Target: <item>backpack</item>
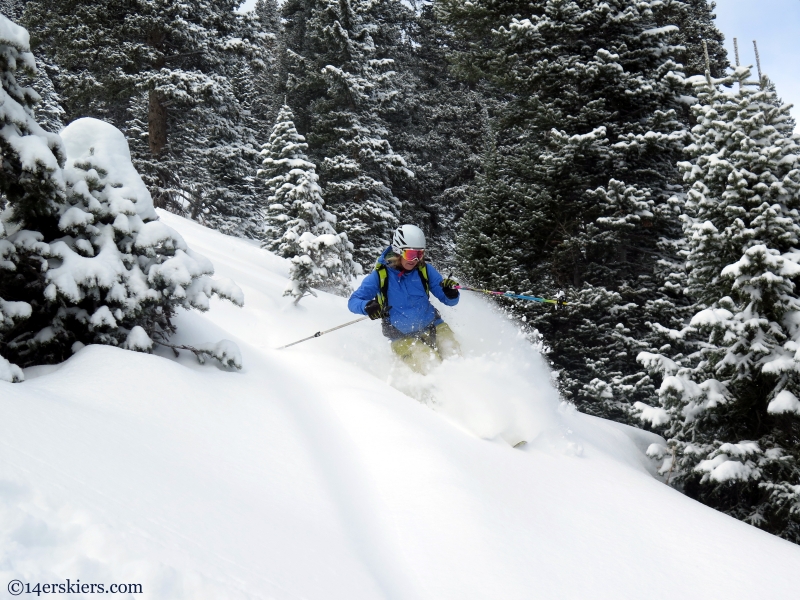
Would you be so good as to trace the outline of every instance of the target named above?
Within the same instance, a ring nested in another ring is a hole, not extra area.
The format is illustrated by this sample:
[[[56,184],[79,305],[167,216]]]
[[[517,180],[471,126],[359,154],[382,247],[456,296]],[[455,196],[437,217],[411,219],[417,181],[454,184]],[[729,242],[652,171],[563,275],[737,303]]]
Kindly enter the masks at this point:
[[[374,270],[378,273],[379,279],[379,291],[376,297],[378,303],[382,310],[386,309],[388,296],[388,272],[386,266],[379,262],[375,266]],[[417,268],[421,278],[427,295],[430,296],[430,288],[427,271],[426,263],[422,262]]]

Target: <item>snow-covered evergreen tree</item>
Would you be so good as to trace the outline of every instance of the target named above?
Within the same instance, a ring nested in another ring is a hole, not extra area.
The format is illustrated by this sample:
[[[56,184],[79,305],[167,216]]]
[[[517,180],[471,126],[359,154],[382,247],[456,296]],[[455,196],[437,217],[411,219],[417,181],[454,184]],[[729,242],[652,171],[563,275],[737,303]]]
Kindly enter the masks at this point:
[[[263,168],[258,174],[265,178],[269,194],[263,234],[265,248],[292,260],[290,276],[291,283],[287,293],[299,300],[307,293],[314,293],[311,287],[327,289],[343,294],[349,293],[352,278],[360,268],[352,260],[353,247],[345,233],[336,233],[336,217],[326,210],[315,166],[305,154],[308,147],[303,137],[296,130],[291,109],[284,104],[279,113],[269,141],[262,150]]]
[[[59,362],[81,347],[93,343],[116,345],[146,352],[156,343],[169,344],[168,337],[174,330],[172,319],[178,307],[207,310],[212,293],[241,304],[242,292],[231,282],[212,280],[213,267],[206,259],[189,249],[179,234],[158,220],[149,193],[131,163],[127,143],[119,130],[104,122],[88,118],[75,121],[62,132],[67,160],[61,175],[66,185],[66,199],[58,205],[56,215],[37,219],[37,223],[47,234],[38,234],[40,252],[48,261],[39,285],[41,296],[33,298],[34,315],[5,342],[6,352],[22,364]]]
[[[307,132],[311,158],[320,165],[321,182],[330,209],[337,217],[339,225],[354,244],[356,261],[365,266],[371,265],[378,253],[388,244],[391,232],[397,225],[400,203],[392,191],[392,180],[397,177],[412,176],[402,157],[395,153],[386,138],[388,132],[377,110],[394,100],[392,59],[378,54],[372,36],[380,26],[370,18],[374,3],[363,0],[289,0],[283,6],[290,73],[288,85],[289,99],[295,109],[301,129]]]
[[[2,63],[4,101],[1,105],[3,122],[2,135],[0,139],[2,146],[3,197],[10,212],[9,217],[11,222],[22,225],[32,224],[37,218],[57,214],[59,200],[63,197],[64,186],[59,166],[64,160],[63,146],[58,135],[45,131],[36,121],[34,115],[35,107],[41,100],[40,95],[29,87],[23,87],[17,82],[16,73],[19,68],[33,78],[36,72],[36,61],[30,50],[28,32],[5,17],[1,17],[2,28],[0,40],[3,52],[0,56]]]
[[[800,334],[800,137],[794,134],[788,106],[779,104],[774,89],[764,78],[760,84],[749,81],[749,68],[738,68],[732,77],[714,81],[698,77],[695,140],[688,150],[691,160],[680,165],[689,188],[685,203],[684,226],[687,248],[688,291],[694,302],[694,315],[683,330],[662,329],[669,343],[658,353],[643,353],[638,358],[664,380],[659,392],[660,407],[637,404],[642,419],[665,429],[670,448],[653,452],[667,455],[662,471],[671,471],[671,481],[702,502],[800,544]]]
[[[235,78],[245,82],[251,75],[239,73],[257,50],[249,17],[236,14],[237,0],[193,0],[186,2],[163,0],[134,4],[97,0],[69,0],[55,4],[34,0],[26,5],[25,20],[32,30],[38,48],[58,69],[54,82],[70,119],[88,115],[109,120],[125,132],[130,139],[134,162],[153,194],[156,205],[184,214],[224,231],[240,235],[252,234],[251,218],[257,201],[252,173],[259,152],[246,111],[238,100]]]
[[[483,145],[483,113],[487,103],[484,96],[485,86],[471,86],[453,76],[448,55],[451,48],[459,44],[428,3],[415,3],[418,9],[414,12],[404,2],[376,2],[377,18],[381,24],[379,34],[374,35],[376,46],[393,58],[396,71],[403,75],[396,78],[397,99],[381,111],[392,148],[404,157],[415,176],[396,178],[393,182],[393,192],[402,201],[401,222],[418,224],[425,231],[429,246],[439,266],[455,267],[453,261],[458,222],[464,212],[469,193],[481,160]]]
[[[171,321],[177,308],[208,310],[211,294],[217,294],[238,304],[242,303],[242,292],[231,282],[212,280],[213,267],[208,260],[192,251],[178,233],[159,221],[149,193],[132,164],[126,140],[120,131],[105,122],[87,118],[73,122],[61,133],[68,153],[64,174],[68,189],[67,205],[61,210],[58,226],[64,237],[50,243],[50,256],[58,258],[60,264],[47,270],[45,296],[49,303],[58,307],[50,327],[61,348],[73,342],[81,344],[98,343],[117,345],[139,350],[149,350],[153,343],[165,342],[174,329]]]
[[[42,101],[36,106],[35,113],[36,118],[43,128],[52,133],[58,133],[64,126],[65,111],[61,105],[61,100],[49,75],[49,71],[53,71],[57,68],[44,62],[41,58],[37,58],[37,73],[34,79],[30,82],[30,86],[40,94]]]
[[[40,57],[36,57],[36,72],[31,81],[27,81],[27,76],[25,72],[18,72],[19,81],[23,86],[30,87],[37,91],[41,97],[41,101],[37,105],[35,111],[36,120],[48,131],[56,133],[63,128],[64,111],[60,104],[60,100],[47,69],[53,70],[52,65],[45,64]],[[15,23],[19,23],[22,17],[26,0],[0,0],[0,12]]]
[[[465,214],[460,223],[458,254],[470,277],[491,289],[500,290],[529,289],[525,267],[529,252],[533,251],[529,244],[531,228],[536,225],[527,220],[535,214],[530,205],[532,197],[523,187],[504,176],[494,133],[488,122],[485,131],[486,146],[482,160],[481,171],[467,200]]]
[[[0,139],[2,150],[0,238],[0,268],[5,272],[0,280],[0,374],[6,380],[21,380],[21,371],[8,360],[21,366],[60,362],[82,346],[93,343],[111,344],[147,352],[155,342],[168,344],[167,336],[174,331],[172,320],[177,307],[207,309],[210,296],[215,293],[241,304],[242,293],[233,283],[210,280],[214,268],[207,260],[191,251],[176,232],[157,220],[150,195],[131,162],[128,146],[123,134],[110,124],[86,117],[70,124],[60,136],[46,131],[34,120],[34,106],[40,97],[31,89],[18,86],[15,71],[22,67],[34,75],[35,61],[29,49],[28,32],[0,15],[0,68],[4,100],[0,108],[3,123]],[[227,347],[205,349],[233,365],[236,360]]]
[[[297,304],[306,294],[316,295],[312,287],[347,297],[352,291],[351,282],[354,275],[361,272],[360,266],[352,262],[352,244],[348,242],[346,234],[327,233],[318,235],[305,231],[297,237],[291,229],[284,237],[284,250],[291,255],[290,282],[284,294],[294,297]]]
[[[19,367],[9,362],[3,355],[23,364],[8,347],[9,342],[14,340],[33,322],[35,327],[38,321],[30,318],[40,306],[49,249],[43,241],[45,234],[54,234],[54,221],[64,200],[65,188],[61,167],[65,158],[64,146],[58,136],[43,129],[34,118],[35,105],[41,98],[33,89],[20,86],[16,77],[18,71],[27,71],[30,78],[35,77],[36,61],[30,52],[28,32],[0,14],[0,78],[3,100],[0,104],[0,237],[0,368],[0,380],[19,381],[23,376]]]
[[[138,68],[119,34],[131,6],[123,3],[100,0],[68,0],[57,3],[31,1],[26,3],[22,23],[31,31],[33,49],[47,61],[59,67],[54,83],[63,100],[67,122],[88,115],[104,118],[122,126],[128,99],[135,87]],[[133,35],[128,35],[126,41],[132,42],[139,57],[148,60],[152,57],[134,42]]]
[[[278,0],[257,0],[253,11],[259,19],[263,29],[263,31],[272,33],[277,35],[281,29],[281,10]]]
[[[331,227],[336,218],[325,210],[314,164],[309,161],[306,154],[308,147],[304,137],[299,134],[294,123],[294,116],[288,105],[283,105],[279,112],[268,142],[263,145],[261,152],[263,166],[257,173],[264,180],[268,193],[268,206],[266,210],[262,236],[264,248],[282,254],[281,246],[284,235],[290,228],[298,225],[299,211],[303,210],[311,217],[308,221],[299,219],[303,227],[315,227],[319,224]],[[303,206],[308,203],[308,208]]]
[[[23,6],[21,0],[0,0],[0,14],[15,22],[19,20],[22,14]]]
[[[485,210],[488,220],[495,211],[498,222],[482,228],[494,238],[476,241],[466,229],[461,240],[461,264],[467,278],[483,285],[486,257],[469,249],[498,248],[517,257],[491,280],[516,292],[553,297],[566,290],[569,304],[554,311],[540,305],[522,304],[513,308],[542,334],[564,396],[589,413],[625,420],[627,403],[653,393],[652,381],[634,359],[637,353],[651,345],[649,322],[656,315],[668,320],[681,318],[679,290],[669,290],[666,265],[675,261],[673,241],[680,237],[680,227],[670,199],[680,189],[676,167],[687,136],[681,120],[681,96],[686,92],[680,65],[674,61],[676,27],[658,27],[664,3],[615,0],[609,2],[550,0],[537,3],[441,0],[440,11],[465,42],[465,49],[456,56],[459,71],[466,79],[485,80],[505,94],[493,120],[497,123],[495,172],[500,184],[485,188],[488,197],[471,201],[480,205],[500,193],[516,199],[503,211]],[[503,221],[510,219],[525,228],[525,234]]]
[[[705,41],[709,59],[709,65],[712,77],[724,77],[730,64],[724,44],[724,36],[717,28],[714,22],[716,18],[714,11],[717,3],[707,0],[674,0],[664,4],[664,10],[659,13],[659,23],[666,26],[673,25],[678,26],[676,43],[683,48],[676,52],[677,57],[683,65],[686,75],[691,76],[704,73],[706,69],[703,42]]]
[[[250,83],[253,92],[252,99],[248,102],[247,97],[242,101],[247,104],[252,115],[268,133],[270,127],[274,122],[278,111],[283,101],[282,93],[285,91],[286,73],[285,47],[280,7],[277,0],[258,0],[252,13],[257,22],[253,26],[255,33],[254,40],[257,44],[259,51],[253,62],[253,76]]]

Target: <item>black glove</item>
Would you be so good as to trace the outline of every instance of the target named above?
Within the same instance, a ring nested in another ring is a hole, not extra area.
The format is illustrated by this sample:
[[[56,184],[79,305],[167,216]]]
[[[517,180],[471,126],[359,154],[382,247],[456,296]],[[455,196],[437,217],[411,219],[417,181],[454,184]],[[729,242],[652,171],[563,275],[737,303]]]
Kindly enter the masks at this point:
[[[371,320],[375,320],[383,318],[384,312],[377,300],[373,299],[366,303],[364,308],[367,315]]]
[[[454,280],[448,278],[443,280],[440,284],[442,288],[444,295],[449,299],[456,299],[459,295],[459,291],[455,288],[459,284]]]

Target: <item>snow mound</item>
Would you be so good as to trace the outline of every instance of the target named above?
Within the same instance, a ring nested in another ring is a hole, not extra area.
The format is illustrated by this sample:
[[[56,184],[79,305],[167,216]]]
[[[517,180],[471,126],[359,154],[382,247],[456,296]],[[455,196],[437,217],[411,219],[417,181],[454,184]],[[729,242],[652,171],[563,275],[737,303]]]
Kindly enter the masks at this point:
[[[160,348],[156,356],[105,346],[86,346],[61,365],[27,369],[25,383],[0,383],[0,579],[40,582],[140,583],[147,598],[403,599],[738,598],[794,598],[800,581],[798,547],[707,508],[674,491],[654,476],[650,454],[663,452],[663,439],[646,432],[580,414],[559,400],[542,359],[508,320],[477,296],[464,295],[459,307],[440,309],[462,343],[464,358],[446,362],[427,377],[414,376],[394,360],[377,324],[367,320],[282,351],[274,348],[353,319],[343,299],[322,293],[296,304],[283,296],[289,265],[251,242],[230,238],[159,210],[161,220],[213,263],[218,273],[237,282],[248,300],[244,309],[212,299],[209,313],[182,312],[175,347],[198,347],[211,338],[234,341],[241,354],[226,345],[205,349],[242,363],[240,372],[199,364],[190,351]],[[149,341],[131,331],[130,346],[146,346]]]
[[[60,132],[68,158],[66,166],[67,170],[76,165],[89,164],[96,169],[102,169],[109,180],[119,186],[109,190],[110,196],[109,203],[113,206],[127,202],[135,207],[135,213],[144,220],[157,219],[150,193],[132,163],[129,147],[124,134],[112,125],[102,120],[87,117],[73,121]]]

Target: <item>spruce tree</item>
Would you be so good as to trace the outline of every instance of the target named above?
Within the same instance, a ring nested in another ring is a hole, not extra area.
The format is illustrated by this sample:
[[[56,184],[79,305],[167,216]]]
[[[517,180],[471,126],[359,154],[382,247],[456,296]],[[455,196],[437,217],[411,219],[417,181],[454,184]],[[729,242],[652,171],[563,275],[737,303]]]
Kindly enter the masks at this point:
[[[227,118],[211,129],[218,134],[209,137],[209,151],[200,150],[204,146],[197,141],[206,137],[208,116],[185,124],[187,154],[198,154],[200,168],[193,179],[201,187],[214,190],[198,209],[199,220],[221,231],[260,240],[261,217],[266,199],[262,186],[253,173],[260,161],[259,140],[267,139],[279,107],[278,89],[281,81],[282,50],[278,6],[273,1],[257,3],[256,10],[238,16],[237,28],[241,39],[236,52],[227,54],[218,71],[229,81],[229,93],[224,105],[214,111],[214,118],[227,113]],[[194,126],[195,121],[203,123],[199,129]],[[200,105],[201,112],[208,108]]]
[[[43,129],[34,118],[35,105],[41,98],[33,89],[21,86],[16,77],[18,71],[27,72],[29,78],[35,78],[36,62],[30,51],[28,32],[0,14],[0,77],[4,100],[0,105],[0,232],[0,317],[0,379],[17,382],[23,378],[22,370],[2,355],[24,364],[8,349],[8,341],[16,338],[31,322],[31,317],[39,308],[45,283],[43,275],[50,249],[43,241],[46,235],[56,234],[55,220],[65,196],[65,186],[61,170],[65,157],[64,147],[58,136]]]
[[[392,58],[379,55],[372,36],[379,26],[371,17],[372,3],[365,0],[288,0],[283,7],[287,48],[289,99],[295,109],[298,126],[307,133],[310,158],[320,165],[320,180],[330,209],[354,245],[354,257],[363,266],[370,265],[389,242],[392,230],[397,226],[400,203],[392,190],[392,179],[412,176],[402,157],[395,153],[386,138],[387,130],[378,110],[394,100]]]
[[[66,193],[55,214],[36,218],[34,224],[49,234],[38,234],[42,256],[49,260],[49,266],[34,280],[36,297],[32,298],[33,314],[5,340],[5,352],[22,365],[60,362],[82,346],[94,343],[113,345],[141,351],[150,351],[155,343],[169,345],[168,337],[175,331],[172,321],[178,308],[208,310],[210,296],[216,294],[241,305],[241,292],[234,284],[210,279],[213,267],[208,260],[190,250],[179,234],[158,220],[150,195],[131,163],[129,150],[123,134],[111,125],[95,119],[85,118],[71,123],[62,133],[66,151],[66,164],[59,174],[65,185]],[[19,232],[11,240],[19,239]]]
[[[688,291],[694,302],[692,318],[682,330],[663,328],[667,342],[660,353],[642,353],[638,359],[664,380],[659,391],[659,407],[637,404],[642,419],[664,429],[670,448],[658,451],[666,456],[663,472],[671,471],[671,482],[702,502],[800,544],[800,354],[800,297],[796,288],[800,282],[800,136],[794,135],[788,105],[782,105],[765,77],[759,84],[749,80],[749,68],[738,68],[732,77],[720,80],[698,78],[694,143],[687,148],[691,160],[680,165],[690,189],[686,197],[683,220],[687,251]],[[737,91],[722,88],[736,83]]]
[[[49,64],[37,57],[37,73],[30,83],[30,87],[38,92],[42,100],[37,105],[35,111],[36,118],[43,128],[52,133],[58,133],[64,126],[65,112],[61,104],[61,99],[56,90],[53,81],[49,74],[57,69],[54,65]]]
[[[296,130],[291,109],[285,104],[281,109],[269,140],[262,149],[263,167],[258,174],[265,179],[269,194],[264,229],[264,247],[292,261],[290,276],[291,283],[286,293],[299,301],[307,293],[314,294],[312,287],[321,288],[341,294],[349,294],[352,277],[361,270],[352,260],[352,246],[345,233],[337,233],[335,229],[336,217],[326,210],[314,164],[309,161],[305,153],[308,147],[304,138]]]
[[[724,44],[724,36],[717,28],[714,22],[716,18],[714,11],[717,3],[707,0],[682,0],[665,3],[664,10],[659,13],[659,23],[666,26],[673,25],[678,26],[676,43],[683,48],[676,52],[676,58],[683,64],[686,75],[691,76],[704,73],[706,69],[705,60],[706,48],[709,56],[709,66],[712,77],[719,78],[724,77],[730,64]],[[702,42],[706,43],[705,50]]]
[[[104,0],[69,0],[55,4],[34,0],[26,4],[25,19],[33,34],[36,48],[58,69],[54,82],[70,120],[84,115],[107,119],[125,132],[130,139],[135,164],[152,192],[157,205],[192,217],[227,232],[245,236],[253,230],[249,219],[257,202],[252,174],[258,151],[245,111],[240,104],[231,75],[256,52],[248,17],[235,14],[236,0],[179,2],[175,0],[157,0],[141,3],[123,3]]]
[[[685,143],[685,127],[681,122],[681,97],[685,92],[681,66],[674,61],[676,27],[658,27],[664,3],[627,0],[607,2],[552,0],[533,3],[480,0],[468,3],[442,0],[439,10],[465,41],[465,50],[457,57],[459,70],[465,78],[484,79],[504,94],[496,115],[498,176],[517,198],[514,220],[526,228],[525,234],[501,222],[509,214],[498,211],[491,245],[518,254],[513,266],[495,277],[510,290],[553,298],[565,291],[569,304],[554,310],[520,303],[510,308],[541,333],[564,396],[586,412],[626,421],[630,402],[653,394],[653,382],[634,357],[653,343],[648,323],[657,315],[680,323],[682,297],[668,279],[680,230],[671,197],[680,190],[675,166]],[[482,258],[469,251],[474,242],[465,230],[459,254],[466,277],[483,285]]]
[[[487,122],[486,135],[486,146],[483,157],[481,170],[467,199],[464,216],[460,223],[460,241],[457,255],[473,280],[479,281],[490,289],[511,291],[531,288],[524,265],[528,260],[530,229],[535,225],[528,220],[534,213],[531,204],[531,198],[521,186],[509,179],[503,171],[503,161],[499,155],[495,135]]]
[[[10,20],[14,22],[19,21],[24,8],[22,0],[0,0],[0,14],[4,15]]]
[[[41,101],[36,104],[35,114],[37,121],[48,131],[56,133],[65,126],[63,121],[65,113],[61,105],[60,99],[53,85],[49,72],[55,70],[53,66],[44,62],[41,57],[36,57],[36,74],[29,82],[24,71],[17,73],[20,82],[23,86],[33,88],[41,97]],[[0,12],[15,23],[19,23],[22,17],[26,0],[0,0]]]
[[[128,144],[120,131],[108,123],[89,118],[77,120],[57,135],[46,131],[34,120],[34,106],[40,95],[16,83],[16,68],[27,69],[34,77],[35,61],[29,50],[28,33],[0,15],[0,63],[5,101],[0,109],[3,122],[0,137],[3,159],[0,183],[2,210],[0,217],[0,267],[5,271],[0,281],[0,356],[0,377],[18,381],[22,374],[9,360],[20,366],[60,362],[85,345],[95,343],[115,345],[143,351],[151,350],[154,343],[169,344],[167,337],[175,330],[171,320],[179,307],[205,310],[213,293],[242,304],[241,292],[233,283],[212,281],[213,265],[189,249],[178,233],[158,221],[150,195],[132,164]],[[234,365],[238,360],[227,347],[214,346],[199,350]]]
[[[145,45],[136,42],[131,32],[122,33],[128,14],[134,8],[130,4],[100,0],[69,0],[65,2],[50,3],[33,0],[27,3],[22,22],[31,32],[33,49],[48,61],[59,66],[59,72],[54,82],[67,111],[66,121],[90,115],[110,120],[119,126],[123,125],[127,101],[135,88],[140,62],[151,61],[153,57]]]
[[[241,291],[232,283],[212,280],[213,267],[209,261],[191,250],[179,234],[158,220],[150,195],[132,164],[127,142],[121,132],[108,123],[86,117],[74,122],[61,132],[68,153],[64,174],[68,187],[67,204],[61,210],[58,227],[66,236],[50,243],[50,255],[60,259],[61,264],[47,271],[45,298],[58,308],[50,327],[63,348],[72,342],[118,345],[139,350],[149,350],[152,342],[168,344],[168,336],[175,331],[172,320],[178,308],[208,310],[210,297],[215,294],[242,305]]]
[[[413,178],[400,177],[394,180],[392,189],[402,202],[400,221],[417,224],[425,230],[430,252],[435,254],[437,264],[454,268],[453,260],[458,223],[463,214],[479,166],[484,145],[485,111],[489,102],[484,96],[486,86],[470,86],[455,77],[448,59],[449,48],[460,45],[429,4],[423,4],[413,11],[400,2],[376,3],[383,10],[379,16],[382,27],[375,43],[394,59],[396,72],[403,74],[398,79],[396,100],[382,111],[392,147],[406,159],[408,168],[415,173]]]
[[[255,120],[269,133],[269,128],[274,122],[283,100],[282,94],[285,90],[286,74],[286,52],[280,6],[276,0],[258,0],[252,14],[257,21],[254,27],[256,34],[255,39],[259,51],[254,62],[253,75],[251,83],[253,94],[248,107]]]
[[[292,256],[289,277],[290,281],[283,295],[293,296],[297,304],[307,293],[316,296],[313,288],[319,289],[345,297],[352,292],[352,279],[356,272],[361,272],[360,266],[352,262],[352,245],[347,241],[346,234],[329,233],[316,235],[307,230],[295,238],[294,231],[290,230],[284,238],[285,251]]]

